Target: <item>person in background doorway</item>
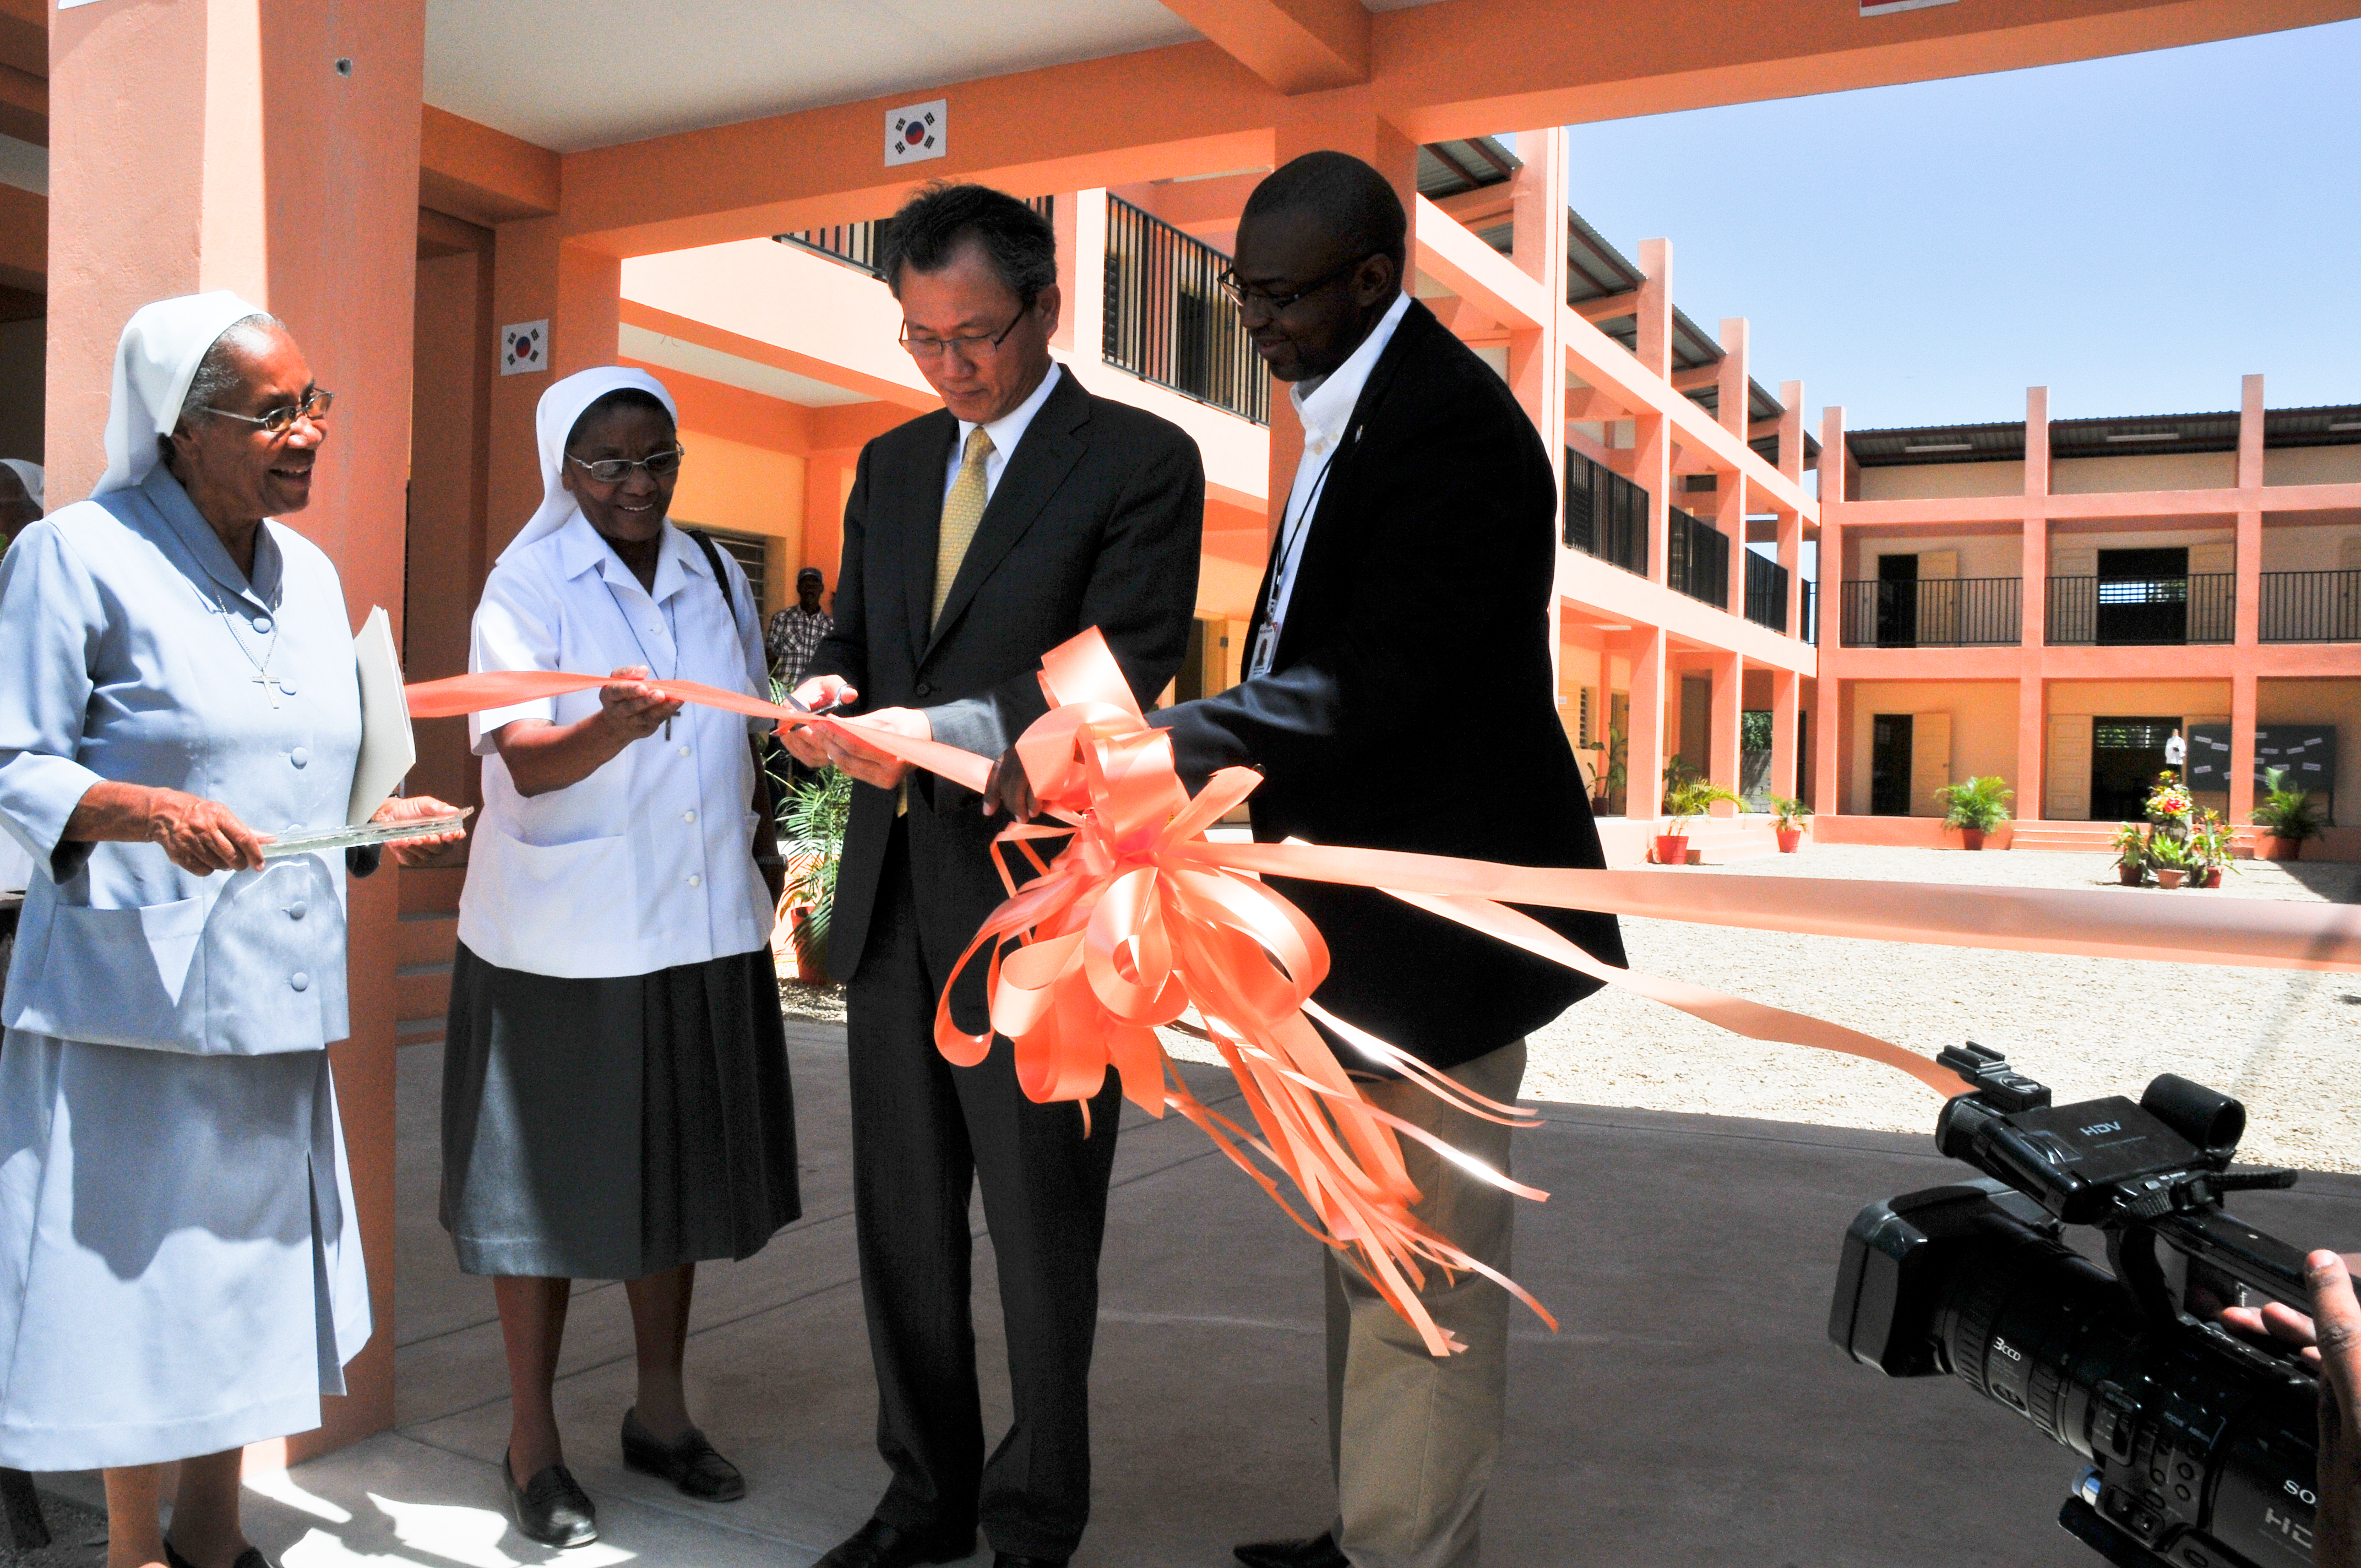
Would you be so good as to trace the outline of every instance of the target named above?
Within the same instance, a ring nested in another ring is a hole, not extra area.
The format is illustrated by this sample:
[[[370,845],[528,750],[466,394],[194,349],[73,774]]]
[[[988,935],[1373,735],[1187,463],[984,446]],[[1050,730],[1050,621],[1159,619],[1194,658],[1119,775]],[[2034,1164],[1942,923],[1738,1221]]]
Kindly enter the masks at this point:
[[[820,642],[836,630],[834,617],[821,606],[825,577],[818,567],[805,566],[796,576],[796,602],[782,609],[771,618],[764,638],[772,675],[791,691],[800,683]]]
[[[1070,1560],[1085,1528],[1090,1504],[1089,1376],[1097,1319],[1098,1265],[1119,1112],[1112,1075],[1089,1109],[1027,1100],[1005,1040],[974,1068],[951,1068],[934,1044],[933,1023],[953,962],[1005,894],[978,797],[841,736],[792,729],[782,740],[807,765],[836,764],[857,780],[836,892],[829,967],[847,982],[856,1233],[889,1484],[870,1521],[821,1559],[820,1568],[901,1568],[967,1558],[980,1522],[1002,1568],[1050,1568]],[[840,702],[896,730],[994,758],[1047,707],[1037,673],[1045,652],[1097,626],[1143,706],[1178,672],[1193,617],[1205,482],[1196,444],[1173,423],[1090,392],[1049,354],[1060,307],[1052,227],[1021,201],[978,185],[926,190],[895,216],[880,262],[903,315],[902,345],[947,405],[873,440],[862,451],[845,515],[838,620],[795,695],[811,707]],[[971,1195],[980,1183],[996,1260],[1014,1407],[1012,1428],[986,1458],[971,1301]],[[983,962],[969,964],[950,997],[959,1028],[986,1031]]]
[[[0,827],[35,865],[7,993],[0,1080],[0,1465],[28,1471],[104,1470],[110,1568],[269,1568],[241,1530],[239,1478],[243,1446],[313,1427],[372,1331],[367,1276],[327,1047],[347,1036],[346,876],[375,870],[376,852],[263,854],[267,833],[344,827],[364,727],[345,589],[328,555],[279,520],[307,506],[332,400],[281,323],[225,291],[143,306],[119,340],[105,436],[107,467],[90,498],[27,526],[0,563],[0,644],[9,648],[9,679],[0,683]],[[379,821],[432,816],[450,808],[423,796],[387,803]],[[167,1464],[179,1469],[169,1543],[158,1517]],[[425,851],[436,839],[395,846],[397,861]]]
[[[0,459],[0,547],[12,541],[23,528],[44,516],[45,477],[43,467],[24,459]]]
[[[758,609],[741,568],[709,542],[666,521],[682,460],[673,399],[645,372],[611,367],[566,377],[545,390],[536,416],[545,499],[489,574],[473,625],[472,671],[611,670],[604,687],[488,710],[470,718],[486,803],[462,894],[443,1076],[443,1220],[465,1273],[492,1276],[510,1369],[513,1415],[502,1474],[518,1528],[542,1545],[573,1547],[596,1540],[595,1507],[566,1467],[551,1398],[574,1278],[623,1279],[637,1340],[637,1403],[621,1417],[622,1460],[704,1501],[742,1497],[745,1481],[689,1419],[682,1379],[697,1264],[751,1256],[800,1213],[789,1069],[769,942],[781,869],[751,739],[769,726],[719,708],[667,700],[661,683],[676,678],[768,696]]]

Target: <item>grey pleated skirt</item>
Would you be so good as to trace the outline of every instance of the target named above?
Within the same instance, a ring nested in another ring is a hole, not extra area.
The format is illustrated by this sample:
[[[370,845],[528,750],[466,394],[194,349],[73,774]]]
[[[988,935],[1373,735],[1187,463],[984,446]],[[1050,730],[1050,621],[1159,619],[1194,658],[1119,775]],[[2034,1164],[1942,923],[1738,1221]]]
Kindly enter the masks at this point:
[[[702,1260],[747,1258],[800,1213],[791,1088],[773,959],[763,949],[628,978],[566,979],[500,969],[460,945],[455,963],[443,1076],[441,1223],[453,1237],[461,1270],[477,1275],[631,1279]]]

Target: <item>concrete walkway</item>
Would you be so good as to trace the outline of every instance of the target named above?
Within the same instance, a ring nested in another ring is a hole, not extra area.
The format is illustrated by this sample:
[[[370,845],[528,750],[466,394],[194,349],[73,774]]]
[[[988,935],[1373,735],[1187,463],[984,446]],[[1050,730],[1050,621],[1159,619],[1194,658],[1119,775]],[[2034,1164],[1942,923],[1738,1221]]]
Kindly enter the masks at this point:
[[[2070,1454],[1950,1380],[1891,1384],[1844,1361],[1824,1336],[1841,1232],[1862,1202],[1953,1177],[1922,1136],[1555,1104],[1518,1146],[1518,1173],[1554,1196],[1521,1213],[1517,1276],[1565,1320],[1556,1336],[1529,1318],[1518,1325],[1509,1446],[1488,1514],[1487,1563],[1502,1565],[2086,1565],[2093,1560],[2051,1522],[2076,1468]],[[489,1286],[456,1275],[434,1216],[439,1046],[406,1047],[401,1064],[401,1429],[279,1477],[258,1477],[248,1528],[289,1568],[358,1563],[588,1568],[634,1561],[666,1568],[801,1568],[862,1521],[884,1486],[851,1225],[841,1030],[791,1023],[807,1217],[752,1261],[703,1271],[690,1354],[694,1405],[717,1445],[747,1470],[752,1493],[737,1505],[700,1506],[620,1466],[614,1433],[633,1386],[623,1291],[604,1284],[577,1293],[559,1396],[571,1464],[599,1504],[603,1541],[577,1553],[547,1552],[507,1529],[498,1473],[509,1420],[505,1376]],[[1329,1510],[1315,1249],[1192,1128],[1127,1113],[1111,1207],[1096,1384],[1096,1513],[1077,1567],[1221,1568],[1235,1541],[1318,1530]],[[2361,1179],[2323,1176],[2295,1195],[2257,1195],[2240,1212],[2302,1244],[2361,1245]],[[978,1246],[977,1289],[988,1423],[1007,1419],[991,1246]],[[1224,1075],[1192,1066],[1190,1080],[1212,1101]]]

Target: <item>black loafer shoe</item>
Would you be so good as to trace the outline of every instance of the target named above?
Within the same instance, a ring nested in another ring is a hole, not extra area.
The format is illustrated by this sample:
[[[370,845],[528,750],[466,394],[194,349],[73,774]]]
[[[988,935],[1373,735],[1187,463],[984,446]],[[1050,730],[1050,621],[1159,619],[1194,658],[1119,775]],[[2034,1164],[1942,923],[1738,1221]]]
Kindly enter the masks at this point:
[[[670,1445],[656,1438],[637,1418],[635,1410],[627,1411],[622,1422],[620,1437],[624,1463],[633,1470],[667,1478],[682,1494],[703,1500],[731,1501],[744,1497],[747,1488],[741,1472],[712,1447],[699,1429],[692,1427]]]
[[[1325,1532],[1311,1540],[1259,1542],[1237,1545],[1233,1553],[1247,1568],[1350,1568],[1349,1561],[1339,1549],[1332,1533]]]
[[[563,1464],[544,1467],[522,1486],[517,1484],[508,1454],[504,1453],[501,1470],[512,1515],[519,1530],[529,1539],[552,1548],[566,1549],[588,1544],[598,1540],[594,1504]]]
[[[959,1562],[974,1552],[974,1530],[928,1534],[906,1530],[873,1517],[851,1537],[823,1557],[815,1568],[916,1568],[922,1564],[938,1564]]]
[[[274,1568],[259,1549],[250,1546],[231,1563],[231,1568]],[[195,1568],[194,1564],[177,1551],[168,1540],[164,1543],[165,1557],[168,1568]]]

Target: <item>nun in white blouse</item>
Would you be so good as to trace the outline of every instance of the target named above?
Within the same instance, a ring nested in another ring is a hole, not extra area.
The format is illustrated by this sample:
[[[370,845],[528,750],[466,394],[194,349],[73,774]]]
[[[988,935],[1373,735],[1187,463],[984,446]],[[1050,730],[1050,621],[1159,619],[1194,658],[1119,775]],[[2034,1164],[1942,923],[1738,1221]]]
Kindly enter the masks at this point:
[[[328,557],[277,518],[306,505],[330,402],[283,326],[232,294],[217,292],[152,303],[135,314],[119,343],[106,434],[107,468],[93,497],[27,526],[0,563],[0,644],[11,650],[10,679],[0,683],[0,827],[34,862],[0,1022],[0,1464],[33,1471],[104,1469],[112,1567],[267,1568],[238,1524],[240,1448],[318,1425],[322,1394],[344,1392],[342,1368],[371,1333],[367,1285],[326,1046],[346,1036],[345,854],[261,857],[268,836],[345,821],[361,731],[355,655],[342,587]],[[182,1461],[170,1545],[158,1529],[160,1465]],[[419,799],[389,806],[389,820],[446,809]]]

